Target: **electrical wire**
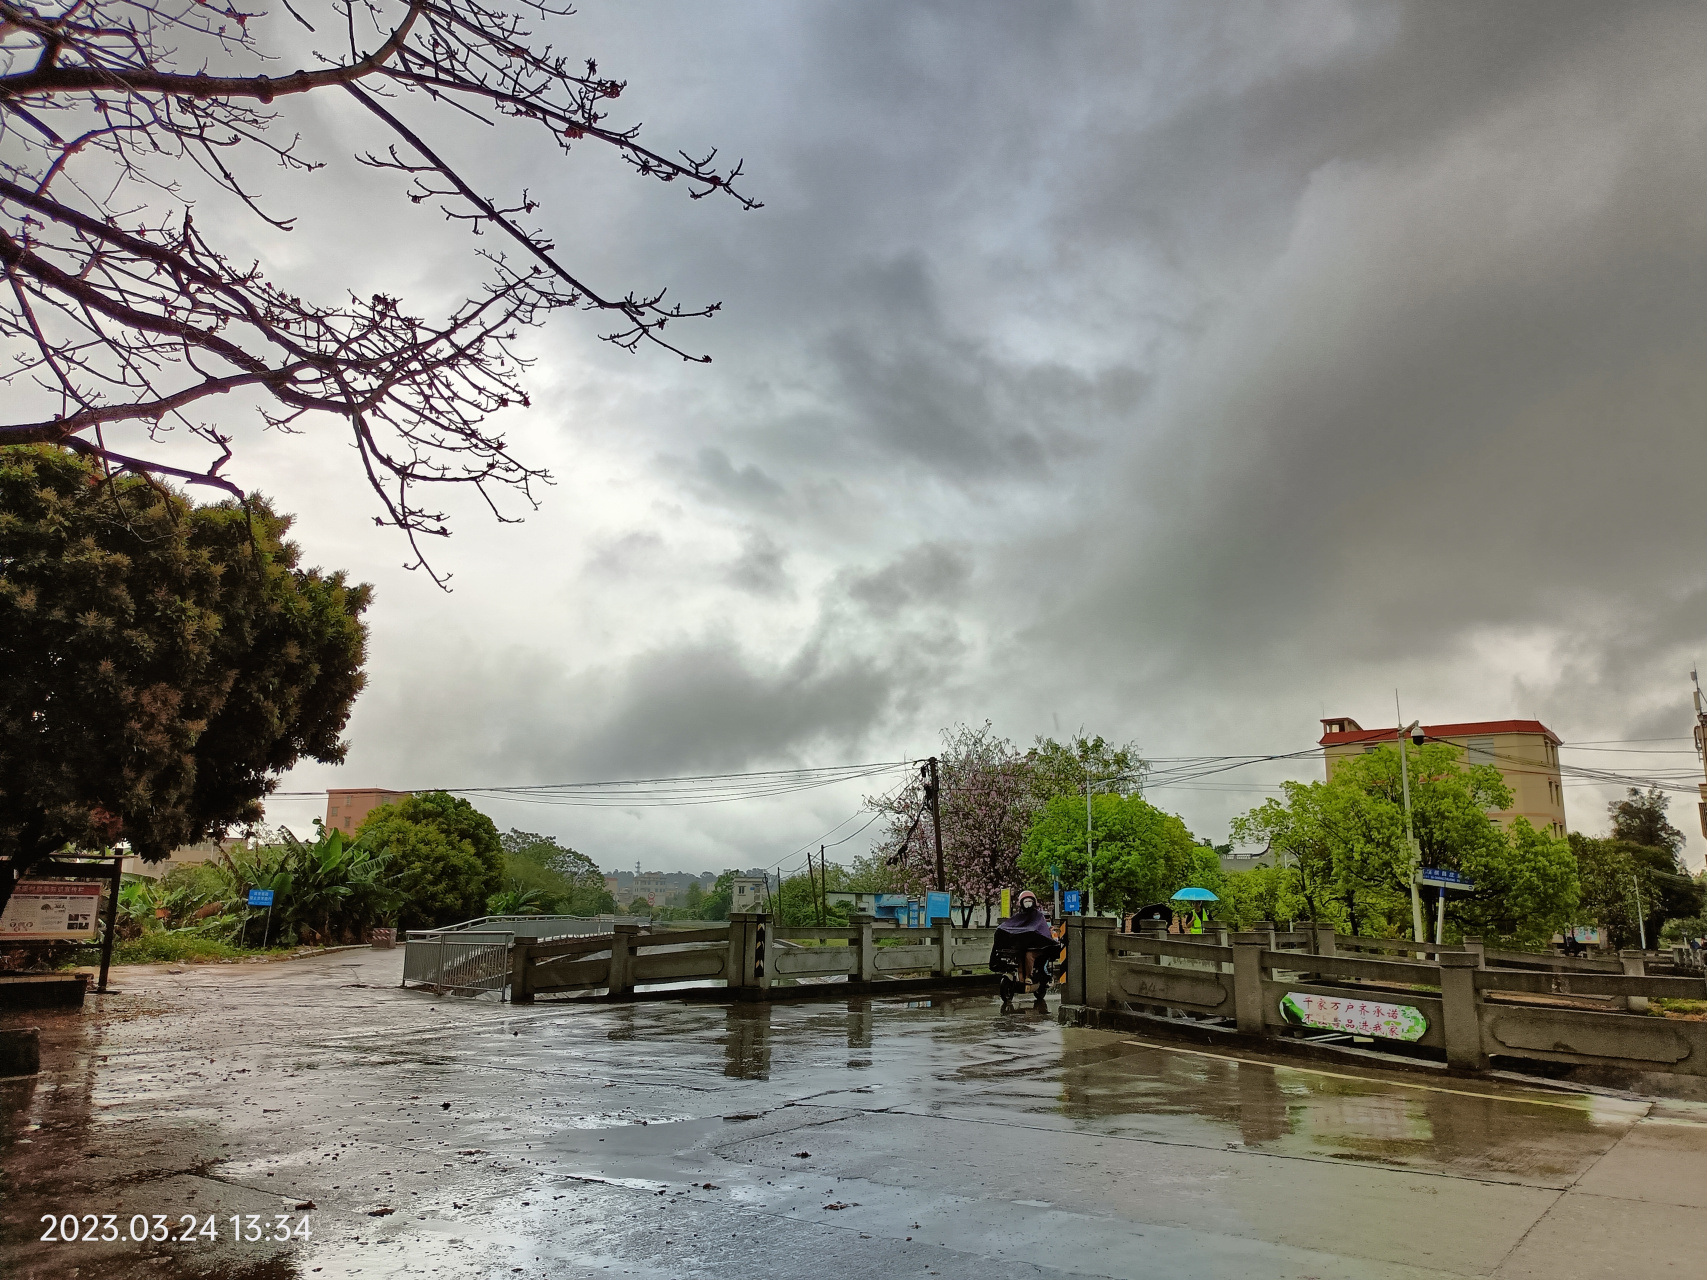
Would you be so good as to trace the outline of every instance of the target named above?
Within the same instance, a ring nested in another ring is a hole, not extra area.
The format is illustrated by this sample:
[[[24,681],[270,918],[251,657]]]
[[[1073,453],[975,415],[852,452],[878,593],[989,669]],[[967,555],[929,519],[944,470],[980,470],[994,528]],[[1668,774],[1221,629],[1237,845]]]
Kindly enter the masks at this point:
[[[411,791],[443,791],[451,794],[526,803],[591,807],[643,808],[712,804],[793,794],[875,777],[913,766],[911,760],[813,768],[591,782],[497,786],[432,787],[407,789]],[[273,792],[273,798],[321,797],[325,792]]]

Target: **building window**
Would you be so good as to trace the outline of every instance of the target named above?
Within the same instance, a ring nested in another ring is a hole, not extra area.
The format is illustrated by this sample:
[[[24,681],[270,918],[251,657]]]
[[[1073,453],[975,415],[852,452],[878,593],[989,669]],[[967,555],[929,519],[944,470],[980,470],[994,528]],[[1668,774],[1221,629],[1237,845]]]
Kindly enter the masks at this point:
[[[1467,740],[1467,761],[1469,765],[1495,764],[1494,740],[1492,737],[1472,737]]]

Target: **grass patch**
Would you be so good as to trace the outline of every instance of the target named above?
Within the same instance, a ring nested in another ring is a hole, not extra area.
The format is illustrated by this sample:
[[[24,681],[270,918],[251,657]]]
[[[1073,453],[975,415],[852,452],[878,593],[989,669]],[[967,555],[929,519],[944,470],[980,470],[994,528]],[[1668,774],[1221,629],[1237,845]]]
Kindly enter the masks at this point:
[[[134,939],[121,939],[114,944],[112,962],[116,965],[171,963],[213,963],[259,957],[279,957],[291,955],[296,948],[245,949],[218,940],[187,932],[152,931]],[[99,948],[87,948],[74,953],[64,961],[62,967],[88,967],[100,964]]]
[[[1707,1000],[1685,999],[1657,999],[1650,1000],[1650,1012],[1662,1017],[1686,1020],[1707,1021]]]

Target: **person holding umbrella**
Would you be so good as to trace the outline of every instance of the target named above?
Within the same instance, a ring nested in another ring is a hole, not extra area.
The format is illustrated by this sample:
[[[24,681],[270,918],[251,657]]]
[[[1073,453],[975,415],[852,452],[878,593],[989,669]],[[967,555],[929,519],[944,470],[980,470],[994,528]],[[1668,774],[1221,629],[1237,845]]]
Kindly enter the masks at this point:
[[[1194,934],[1202,934],[1208,918],[1208,903],[1219,901],[1218,897],[1209,890],[1195,887],[1188,887],[1180,890],[1174,894],[1172,900],[1186,905],[1189,923],[1185,931]]]

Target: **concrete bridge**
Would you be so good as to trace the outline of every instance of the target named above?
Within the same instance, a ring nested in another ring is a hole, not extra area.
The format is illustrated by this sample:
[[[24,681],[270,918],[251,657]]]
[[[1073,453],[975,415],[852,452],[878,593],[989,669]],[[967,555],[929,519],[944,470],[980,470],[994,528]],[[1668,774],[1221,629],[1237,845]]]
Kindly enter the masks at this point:
[[[1648,975],[1646,953],[1624,952],[1617,961],[1584,961],[1486,949],[1476,938],[1454,948],[1338,935],[1326,924],[1280,931],[1271,924],[1249,933],[1218,932],[1188,939],[1159,932],[1120,934],[1111,919],[1074,917],[1068,922],[1067,981],[1062,1018],[1086,1027],[1158,1029],[1158,1021],[1230,1042],[1281,1044],[1324,1034],[1441,1060],[1459,1071],[1485,1071],[1499,1059],[1707,1077],[1707,1023],[1651,1016],[1651,999],[1707,1000],[1707,981],[1701,976]]]

